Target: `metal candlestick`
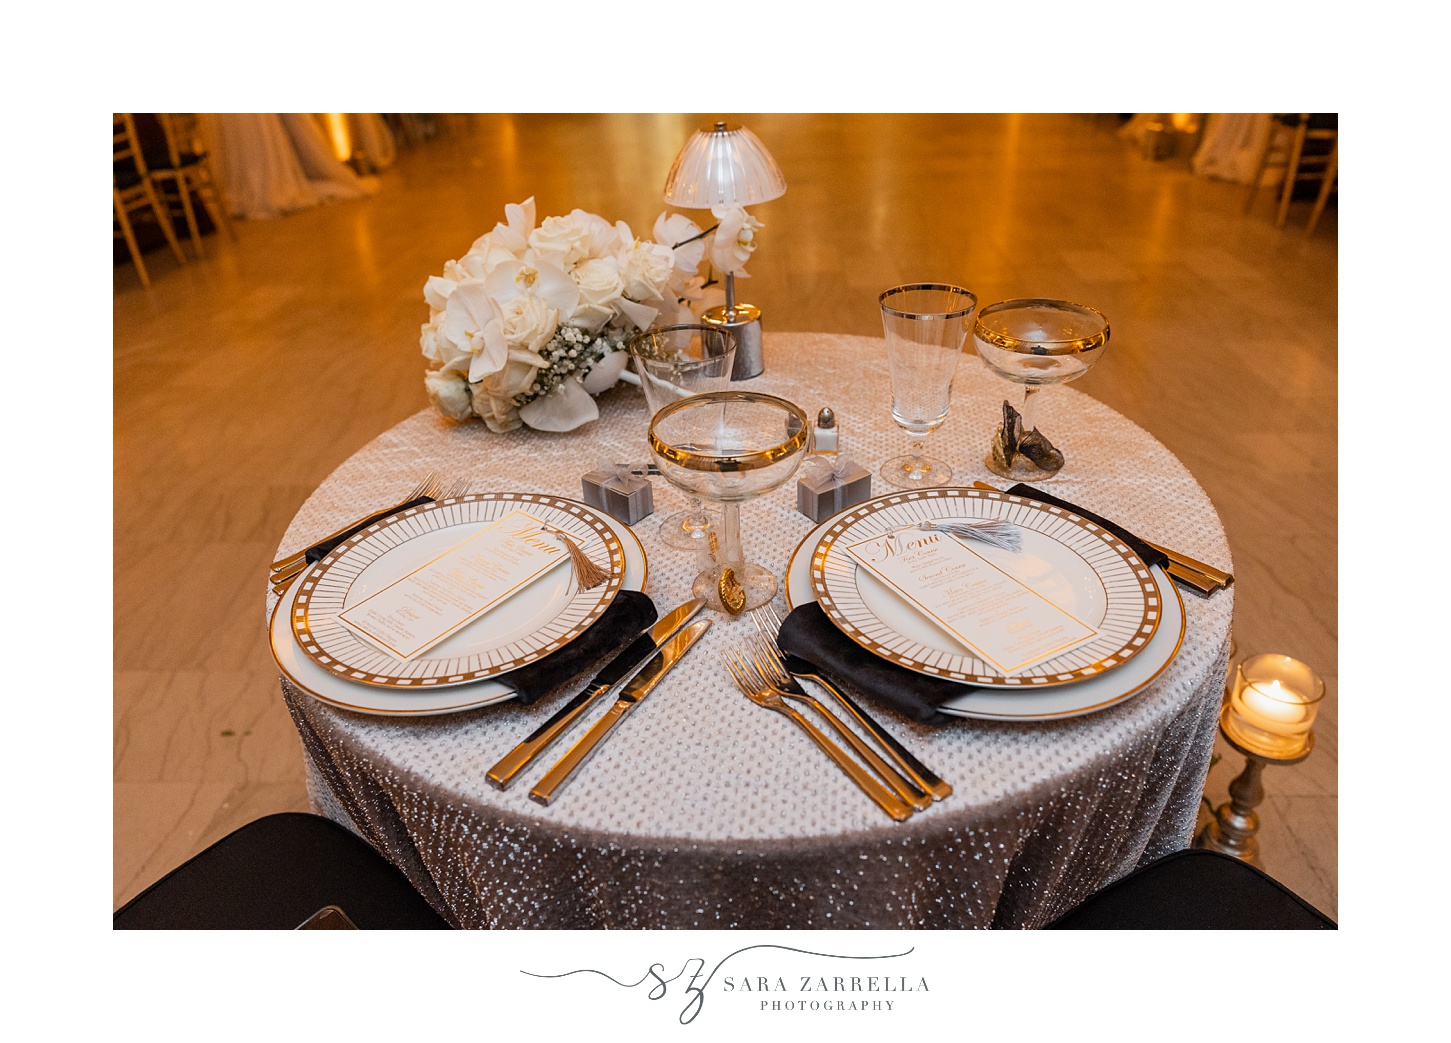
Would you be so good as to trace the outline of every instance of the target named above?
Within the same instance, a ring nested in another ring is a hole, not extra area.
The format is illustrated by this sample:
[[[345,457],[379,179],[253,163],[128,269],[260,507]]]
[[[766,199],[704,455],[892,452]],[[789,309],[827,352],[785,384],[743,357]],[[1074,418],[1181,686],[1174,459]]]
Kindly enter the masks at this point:
[[[1260,777],[1266,764],[1293,764],[1304,760],[1312,752],[1314,745],[1313,733],[1309,734],[1303,751],[1290,756],[1272,757],[1247,748],[1236,741],[1230,728],[1225,727],[1232,710],[1227,706],[1221,714],[1220,732],[1228,744],[1246,757],[1246,765],[1243,771],[1232,780],[1228,788],[1230,800],[1214,810],[1212,818],[1194,838],[1193,847],[1226,853],[1256,867],[1260,864],[1256,835],[1260,821],[1254,810],[1264,799],[1266,793]]]

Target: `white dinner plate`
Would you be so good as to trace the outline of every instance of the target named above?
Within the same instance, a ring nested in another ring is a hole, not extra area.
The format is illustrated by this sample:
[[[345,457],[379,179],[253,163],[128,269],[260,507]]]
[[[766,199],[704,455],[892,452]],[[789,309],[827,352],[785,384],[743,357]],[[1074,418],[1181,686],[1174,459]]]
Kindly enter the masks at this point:
[[[989,687],[1049,687],[1077,682],[1121,667],[1145,649],[1160,623],[1162,599],[1148,567],[1124,542],[1100,526],[1065,509],[998,492],[977,489],[947,488],[882,495],[864,502],[832,518],[815,545],[810,560],[810,576],[815,598],[832,622],[851,640],[878,656],[914,672]],[[910,601],[860,567],[845,548],[849,545],[923,522],[990,520],[1012,523],[1021,537],[1021,550],[1005,550],[977,541],[964,541],[986,561],[1097,632],[1090,641],[1027,669],[1007,674],[953,637]]]
[[[300,577],[291,620],[293,634],[305,654],[321,667],[357,683],[405,690],[466,684],[508,673],[555,651],[581,634],[602,615],[622,587],[623,544],[604,514],[576,501],[536,493],[485,493],[449,499],[401,512],[349,538]],[[581,589],[566,556],[553,568],[495,607],[419,655],[405,661],[361,637],[339,620],[339,615],[420,568],[513,511],[522,511],[566,533],[595,563],[607,563],[608,580],[590,589]]]
[[[424,716],[469,710],[509,700],[515,696],[507,675],[460,685],[404,690],[357,684],[321,666],[305,655],[294,639],[291,623],[301,583],[295,581],[280,597],[274,609],[269,628],[272,652],[283,674],[301,690],[329,705],[362,713],[389,716]],[[624,590],[643,591],[648,577],[648,565],[642,545],[629,527],[607,516],[604,520],[614,533],[622,549],[624,564],[620,587]],[[471,530],[461,527],[453,534],[461,541]],[[468,523],[475,531],[486,523]]]
[[[1044,688],[997,688],[964,686],[964,694],[939,707],[944,713],[965,718],[1010,721],[1047,720],[1077,716],[1100,710],[1124,701],[1147,687],[1171,662],[1181,646],[1185,629],[1185,614],[1181,596],[1170,578],[1157,566],[1151,570],[1163,609],[1160,625],[1142,652],[1118,669],[1063,686]],[[835,521],[833,517],[812,530],[793,553],[787,568],[785,595],[789,609],[815,601],[810,568],[812,553],[821,537]]]

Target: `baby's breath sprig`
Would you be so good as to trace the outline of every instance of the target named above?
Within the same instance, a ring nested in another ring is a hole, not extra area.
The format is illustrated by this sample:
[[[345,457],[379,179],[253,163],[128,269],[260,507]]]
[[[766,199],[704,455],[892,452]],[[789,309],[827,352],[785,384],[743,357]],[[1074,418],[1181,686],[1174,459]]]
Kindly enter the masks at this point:
[[[516,409],[554,391],[567,379],[574,377],[583,380],[598,362],[613,351],[620,350],[626,338],[624,330],[607,329],[598,334],[592,334],[575,326],[561,325],[551,339],[538,353],[548,364],[537,371],[534,381],[529,388],[514,397],[513,401]]]

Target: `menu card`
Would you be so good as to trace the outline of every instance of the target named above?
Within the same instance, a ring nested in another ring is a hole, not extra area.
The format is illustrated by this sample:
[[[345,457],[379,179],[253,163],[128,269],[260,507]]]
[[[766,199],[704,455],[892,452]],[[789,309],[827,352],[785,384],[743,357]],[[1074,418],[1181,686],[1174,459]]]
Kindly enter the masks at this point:
[[[561,541],[539,531],[544,522],[522,510],[516,510],[401,579],[341,613],[338,618],[349,629],[404,661],[416,656],[495,607],[568,558]]]
[[[1095,638],[1098,632],[1055,605],[949,534],[916,530],[873,537],[845,548],[864,569],[896,591],[972,652],[997,667],[1003,675],[1012,675],[1062,654]]]

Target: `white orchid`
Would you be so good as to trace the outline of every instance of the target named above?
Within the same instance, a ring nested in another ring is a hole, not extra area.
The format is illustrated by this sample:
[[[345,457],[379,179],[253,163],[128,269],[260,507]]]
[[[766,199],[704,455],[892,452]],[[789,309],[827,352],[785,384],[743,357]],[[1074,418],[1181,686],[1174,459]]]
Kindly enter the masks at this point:
[[[654,224],[653,233],[656,242],[671,247],[676,271],[685,276],[694,276],[704,256],[706,247],[701,228],[684,214],[665,212],[661,213]]]
[[[598,408],[592,396],[579,381],[571,378],[560,384],[554,391],[536,398],[520,408],[518,412],[520,419],[533,429],[558,432],[570,431],[599,417]]]
[[[521,260],[502,263],[483,281],[483,287],[490,296],[502,305],[517,297],[528,296],[541,298],[560,315],[572,315],[579,303],[579,290],[569,275],[555,266],[541,262],[532,264]]]
[[[464,351],[460,351],[441,331],[442,312],[438,312],[428,323],[422,325],[420,332],[420,346],[423,356],[432,362],[447,365],[459,359],[471,360],[471,353]],[[462,369],[467,370],[468,366],[466,361]]]
[[[469,371],[469,381],[475,382],[503,368],[508,359],[508,346],[504,331],[504,315],[498,304],[480,282],[468,282],[457,287],[449,296],[444,312],[441,330],[443,337],[460,352],[472,356]]]
[[[622,350],[617,350],[607,355],[595,365],[581,382],[584,390],[593,395],[599,394],[615,385],[629,361],[629,352]]]
[[[756,247],[754,232],[764,227],[762,223],[748,213],[743,207],[736,206],[727,208],[713,208],[712,213],[719,221],[711,242],[711,255],[714,266],[722,272],[740,277],[744,275],[743,268]]]
[[[506,223],[500,223],[490,232],[476,240],[469,253],[477,252],[482,247],[497,247],[508,251],[516,257],[523,255],[536,222],[535,198],[531,197],[522,203],[505,205]]]

